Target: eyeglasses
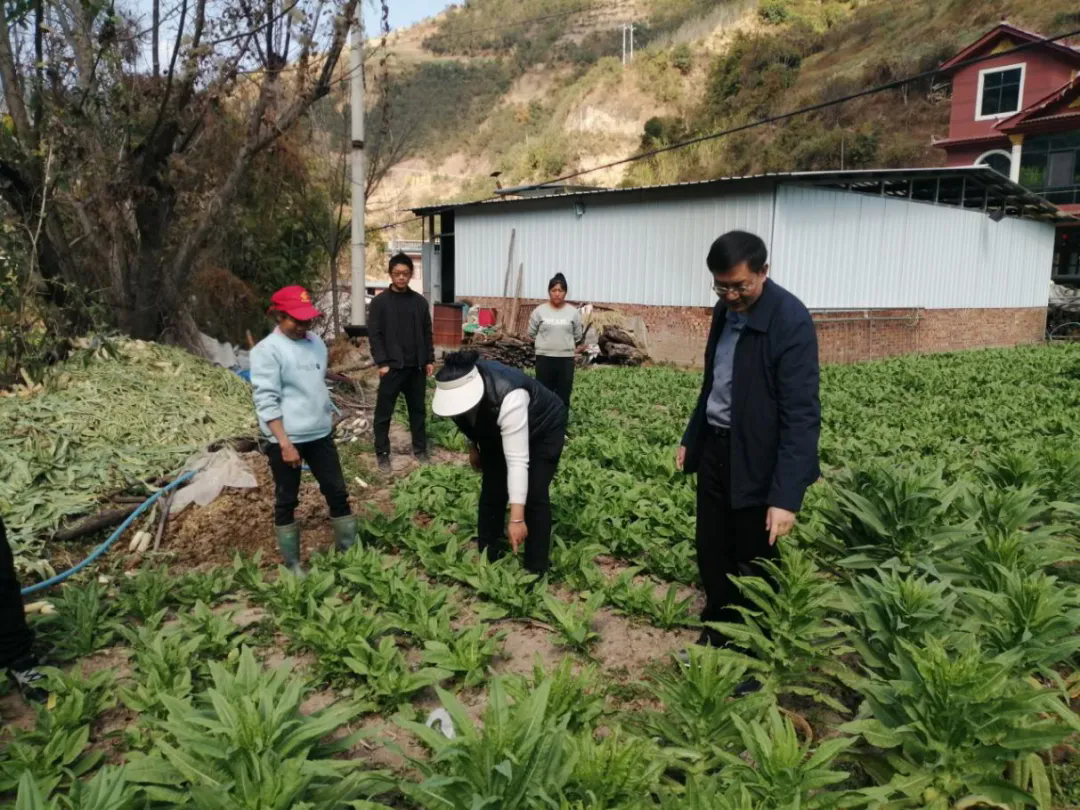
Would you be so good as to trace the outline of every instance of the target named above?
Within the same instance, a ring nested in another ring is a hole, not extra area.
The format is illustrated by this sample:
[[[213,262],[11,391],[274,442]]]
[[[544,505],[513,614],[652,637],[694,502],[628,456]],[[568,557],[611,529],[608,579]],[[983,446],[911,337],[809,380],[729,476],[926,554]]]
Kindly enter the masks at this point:
[[[712,288],[715,293],[721,297],[731,294],[742,295],[750,291],[753,285],[750,283],[743,282],[738,284],[729,285],[725,284],[714,284]]]

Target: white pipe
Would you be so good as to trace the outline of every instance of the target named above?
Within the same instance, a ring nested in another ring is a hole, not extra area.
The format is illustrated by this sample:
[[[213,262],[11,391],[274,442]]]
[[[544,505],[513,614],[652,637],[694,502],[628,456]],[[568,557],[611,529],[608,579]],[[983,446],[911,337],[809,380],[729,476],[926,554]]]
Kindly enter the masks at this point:
[[[352,204],[351,221],[351,323],[355,326],[366,326],[366,273],[365,202],[366,168],[364,148],[365,128],[365,89],[363,60],[364,38],[362,8],[358,8],[356,20],[351,32],[350,55],[350,89],[352,157],[351,166]]]

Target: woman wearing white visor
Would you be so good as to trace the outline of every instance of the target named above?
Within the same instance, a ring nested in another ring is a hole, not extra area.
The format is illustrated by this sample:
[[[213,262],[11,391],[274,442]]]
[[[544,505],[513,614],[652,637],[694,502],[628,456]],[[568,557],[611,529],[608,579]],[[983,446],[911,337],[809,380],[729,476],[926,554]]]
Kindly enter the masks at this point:
[[[505,554],[504,524],[514,553],[524,544],[524,565],[532,573],[543,574],[549,567],[551,522],[550,485],[555,475],[565,440],[567,411],[559,397],[523,372],[492,361],[480,360],[475,352],[450,353],[435,378],[436,388],[432,409],[436,415],[451,418],[469,441],[471,464],[483,473],[477,529],[479,548],[492,560]],[[505,525],[507,504],[511,507],[509,523]]]

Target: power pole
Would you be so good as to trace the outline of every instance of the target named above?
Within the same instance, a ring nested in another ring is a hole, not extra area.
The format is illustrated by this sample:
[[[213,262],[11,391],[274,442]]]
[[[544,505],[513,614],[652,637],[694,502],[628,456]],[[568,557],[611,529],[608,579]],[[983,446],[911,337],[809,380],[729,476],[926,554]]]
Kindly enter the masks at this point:
[[[625,24],[621,25],[622,43],[622,63],[625,68],[627,60],[627,28]]]
[[[629,37],[630,47],[629,54],[630,62],[633,63],[634,53],[634,24],[630,23],[628,26],[629,32]]]
[[[366,264],[365,205],[366,169],[364,148],[365,128],[365,105],[363,8],[358,6],[356,18],[351,32],[350,57],[351,155],[352,214],[351,219],[351,325],[360,327],[366,326]]]
[[[634,30],[634,23],[625,23],[621,25],[622,41],[622,63],[624,66],[633,61],[634,49],[634,42],[633,38]]]

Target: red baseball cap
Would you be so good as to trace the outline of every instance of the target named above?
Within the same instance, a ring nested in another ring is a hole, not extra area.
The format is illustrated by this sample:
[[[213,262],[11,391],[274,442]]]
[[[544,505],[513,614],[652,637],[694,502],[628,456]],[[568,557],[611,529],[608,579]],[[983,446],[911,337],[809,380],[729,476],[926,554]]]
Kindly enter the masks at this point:
[[[270,312],[281,312],[299,321],[310,321],[323,315],[312,303],[311,295],[305,288],[299,285],[291,285],[278,290],[271,298]]]

